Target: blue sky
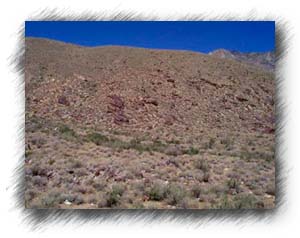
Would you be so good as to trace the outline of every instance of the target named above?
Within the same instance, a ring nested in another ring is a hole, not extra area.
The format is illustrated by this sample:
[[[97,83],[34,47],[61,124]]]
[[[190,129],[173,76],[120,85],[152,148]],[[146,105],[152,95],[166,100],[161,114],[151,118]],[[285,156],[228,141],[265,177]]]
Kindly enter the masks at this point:
[[[173,21],[169,22],[147,21],[80,21],[25,21],[25,37],[39,37],[57,40],[87,46],[120,45],[149,48],[162,49],[189,50],[207,53],[213,50],[221,48],[246,52],[260,52],[271,51],[275,49],[275,22],[273,21],[207,21]]]

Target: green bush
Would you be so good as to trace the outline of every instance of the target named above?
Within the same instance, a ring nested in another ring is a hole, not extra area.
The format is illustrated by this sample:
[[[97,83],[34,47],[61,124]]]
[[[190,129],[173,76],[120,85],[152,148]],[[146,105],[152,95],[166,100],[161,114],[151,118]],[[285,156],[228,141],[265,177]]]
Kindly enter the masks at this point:
[[[177,205],[184,199],[186,195],[186,191],[181,187],[177,185],[170,185],[167,190],[167,195],[168,203],[171,205]]]
[[[243,194],[245,195],[238,195],[235,197],[231,199],[229,199],[228,195],[224,195],[221,199],[214,207],[214,208],[221,209],[254,209],[258,207],[259,203],[255,196],[253,195],[247,195]]]
[[[107,194],[107,198],[106,202],[108,207],[112,207],[118,205],[123,194],[125,189],[124,186],[117,184],[115,185],[113,185],[111,191]]]
[[[190,147],[190,148],[184,151],[184,153],[190,155],[194,155],[199,154],[199,150],[193,147]]]
[[[199,198],[202,192],[201,187],[198,185],[194,185],[196,186],[193,186],[191,190],[193,197],[198,198]]]
[[[239,184],[237,179],[232,178],[227,181],[227,185],[229,189],[234,189],[238,190],[239,188]]]
[[[160,201],[166,198],[167,193],[167,189],[166,186],[160,183],[156,183],[155,184],[154,183],[150,189],[150,191],[146,194],[148,195],[150,200],[159,201]]]
[[[74,130],[73,130],[66,125],[60,125],[58,128],[58,130],[64,139],[72,139],[77,138],[77,135]]]
[[[102,144],[110,141],[110,139],[106,136],[99,133],[90,133],[92,134],[88,134],[87,137],[88,141],[90,141],[96,144],[96,145],[100,145]]]
[[[209,168],[209,166],[207,162],[208,161],[203,160],[205,159],[199,158],[195,161],[195,167],[198,169],[202,170],[204,172],[208,172]]]

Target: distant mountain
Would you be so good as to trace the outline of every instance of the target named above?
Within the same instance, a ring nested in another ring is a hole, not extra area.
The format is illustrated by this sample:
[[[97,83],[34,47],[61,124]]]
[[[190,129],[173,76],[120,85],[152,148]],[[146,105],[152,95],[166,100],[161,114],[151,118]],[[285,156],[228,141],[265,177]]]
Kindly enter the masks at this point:
[[[275,54],[274,52],[256,53],[255,52],[251,53],[243,53],[236,51],[231,51],[223,49],[219,49],[209,53],[209,55],[218,56],[216,57],[222,58],[231,59],[261,67],[262,68],[269,71],[274,71],[275,69]]]

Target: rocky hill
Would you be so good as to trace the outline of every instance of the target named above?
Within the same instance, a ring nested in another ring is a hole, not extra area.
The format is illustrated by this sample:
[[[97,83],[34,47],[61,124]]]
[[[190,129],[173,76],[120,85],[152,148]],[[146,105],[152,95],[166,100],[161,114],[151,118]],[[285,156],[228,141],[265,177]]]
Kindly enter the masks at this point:
[[[227,207],[223,200],[227,198],[231,207],[274,207],[274,140],[275,124],[274,105],[275,85],[273,73],[265,71],[258,67],[233,60],[187,51],[156,50],[116,46],[94,47],[83,47],[44,39],[26,38],[25,78],[26,102],[26,192],[25,200],[27,207],[52,207],[87,208],[118,207],[127,208],[174,208],[178,207],[201,208]]]

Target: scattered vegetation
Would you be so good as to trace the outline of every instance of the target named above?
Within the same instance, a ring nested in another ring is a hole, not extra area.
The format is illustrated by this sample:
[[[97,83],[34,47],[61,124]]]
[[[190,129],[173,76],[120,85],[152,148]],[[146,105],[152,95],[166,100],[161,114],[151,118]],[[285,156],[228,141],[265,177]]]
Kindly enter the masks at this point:
[[[147,190],[146,195],[149,196],[149,200],[160,201],[166,198],[167,194],[167,186],[161,183],[157,182],[155,183],[154,183],[150,189],[150,191],[148,191]]]
[[[198,169],[202,170],[204,172],[208,172],[209,170],[209,166],[207,160],[206,162],[203,158],[199,158],[195,160],[195,167]]]
[[[59,125],[58,130],[60,134],[61,134],[64,139],[69,140],[73,140],[77,138],[78,137],[75,131],[67,126],[68,125]]]
[[[223,146],[224,144],[225,149],[228,150],[228,151],[233,149],[234,141],[230,138],[224,138],[226,139],[222,139],[220,142]]]
[[[93,133],[89,134],[86,136],[87,140],[92,142],[96,144],[97,145],[101,145],[110,141],[110,139],[106,136],[99,133]]]
[[[252,159],[256,159],[265,161],[269,162],[273,161],[275,157],[274,154],[275,153],[270,153],[254,151],[250,151],[246,148],[242,148],[241,152],[240,153],[240,158],[246,160],[246,161],[250,161]]]
[[[183,152],[185,153],[183,154],[194,155],[199,154],[199,150],[193,147],[191,147]]]
[[[120,199],[124,192],[124,187],[118,184],[114,185],[113,184],[111,191],[107,194],[107,198],[106,202],[108,207],[112,207],[118,205],[120,203]]]
[[[170,184],[172,185],[169,185],[166,191],[166,196],[169,204],[174,206],[180,204],[180,202],[182,202],[185,197],[187,192],[186,192],[184,188],[180,186],[175,184]]]
[[[227,181],[227,185],[229,189],[233,189],[237,191],[238,193],[239,189],[239,183],[237,179],[233,178],[232,178]]]
[[[198,185],[194,185],[191,190],[193,197],[198,198],[200,198],[201,193],[202,195],[202,190],[200,186]]]
[[[151,142],[144,142],[136,138],[133,139],[128,142],[120,140],[121,139],[106,136],[99,133],[91,133],[86,136],[86,140],[94,143],[97,145],[107,146],[108,147],[120,150],[125,150],[132,149],[137,151],[141,153],[146,152],[158,152],[176,156],[176,155],[183,154],[194,155],[199,153],[199,150],[193,147],[191,147],[188,149],[184,150],[177,147],[171,147],[159,140],[155,140]]]
[[[61,192],[57,191],[51,191],[53,192],[46,193],[44,197],[41,199],[41,203],[42,207],[49,208],[57,208],[59,204],[63,203],[65,201],[65,197]]]
[[[224,195],[220,200],[214,207],[214,208],[221,209],[248,209],[259,208],[259,206],[261,206],[259,201],[258,201],[254,195],[248,195],[242,194],[244,195],[238,195],[234,197],[230,198],[229,197],[228,195]]]
[[[211,149],[212,149],[215,143],[215,139],[214,138],[210,138],[209,142],[208,143],[208,148]]]

